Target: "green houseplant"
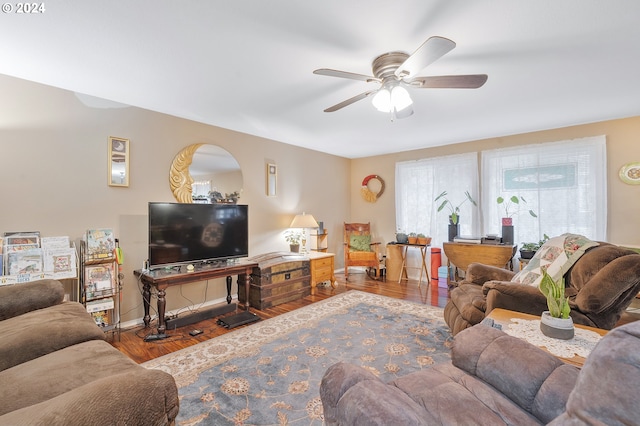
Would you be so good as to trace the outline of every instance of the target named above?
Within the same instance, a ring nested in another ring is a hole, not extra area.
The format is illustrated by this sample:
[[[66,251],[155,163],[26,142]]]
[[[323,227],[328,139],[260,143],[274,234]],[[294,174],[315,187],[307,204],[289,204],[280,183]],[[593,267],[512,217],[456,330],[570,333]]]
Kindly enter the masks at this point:
[[[543,276],[539,286],[541,292],[546,297],[548,310],[542,313],[540,328],[543,334],[550,337],[564,339],[571,339],[574,335],[574,329],[573,322],[570,316],[570,308],[569,301],[565,294],[565,285],[563,277],[556,281],[548,274],[546,270],[543,270]]]
[[[423,245],[427,245],[430,244],[431,240],[432,239],[426,236],[426,235],[422,233],[418,233],[417,236],[417,244]]]
[[[497,197],[496,202],[503,207],[505,212],[503,216],[502,223],[503,225],[508,226],[512,225],[512,219],[515,214],[519,213],[520,209],[520,202],[526,205],[526,200],[522,196],[518,196],[514,195],[507,199],[501,196]],[[537,214],[533,210],[529,209],[528,212],[533,217],[537,217]]]
[[[442,200],[436,211],[439,212],[446,207],[450,210],[450,220],[453,225],[457,225],[459,220],[460,207],[468,201],[472,203],[475,207],[477,204],[470,194],[469,191],[465,191],[465,199],[461,202],[455,206],[447,197],[447,191],[443,191],[441,194],[436,197],[434,201],[438,202],[441,198]]]
[[[408,235],[408,243],[411,244],[416,244],[417,242],[417,234],[414,232],[410,232]]]
[[[543,238],[537,242],[532,242],[524,243],[520,249],[520,257],[523,259],[531,259],[540,248],[549,238],[548,234],[544,234]]]
[[[288,230],[285,234],[285,240],[289,243],[290,247],[291,252],[298,252],[299,250],[300,245],[301,233],[298,231],[292,230]]]

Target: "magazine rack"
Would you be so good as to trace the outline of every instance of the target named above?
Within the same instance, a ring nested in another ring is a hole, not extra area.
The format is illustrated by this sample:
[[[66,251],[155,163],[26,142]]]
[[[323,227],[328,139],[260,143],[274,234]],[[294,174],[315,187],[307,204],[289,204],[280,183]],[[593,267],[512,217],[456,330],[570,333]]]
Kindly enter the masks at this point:
[[[122,259],[120,254],[119,241],[113,237],[113,232],[108,229],[87,230],[87,237],[81,241],[80,260],[80,299],[97,324],[106,332],[120,333],[120,295],[122,288]]]
[[[73,295],[69,294],[69,298],[78,301],[80,295],[76,293],[78,274],[78,256],[75,244],[69,241],[69,237],[41,237],[39,232],[32,233],[9,233],[0,238],[0,286],[25,283],[44,279],[67,280],[74,280],[71,286]],[[65,293],[68,286],[65,285]]]

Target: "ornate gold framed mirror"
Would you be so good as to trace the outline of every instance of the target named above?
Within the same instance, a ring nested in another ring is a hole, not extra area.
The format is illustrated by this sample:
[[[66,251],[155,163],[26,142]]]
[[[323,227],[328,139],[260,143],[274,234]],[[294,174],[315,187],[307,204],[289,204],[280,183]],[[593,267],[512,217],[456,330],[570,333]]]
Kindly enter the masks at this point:
[[[238,197],[242,190],[243,181],[239,163],[227,150],[215,145],[199,143],[190,145],[181,150],[173,160],[170,170],[170,187],[175,199],[182,203],[206,203],[213,202],[217,199],[232,196]]]

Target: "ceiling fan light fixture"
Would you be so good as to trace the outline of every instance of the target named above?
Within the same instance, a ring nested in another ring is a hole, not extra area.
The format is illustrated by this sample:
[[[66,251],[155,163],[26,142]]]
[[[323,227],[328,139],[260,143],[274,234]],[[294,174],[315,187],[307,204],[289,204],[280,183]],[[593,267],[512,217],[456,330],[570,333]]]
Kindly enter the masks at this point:
[[[413,102],[408,92],[405,88],[395,84],[391,89],[385,88],[380,89],[374,96],[372,100],[373,105],[379,112],[389,113],[393,111],[401,112],[411,106]]]
[[[383,112],[389,113],[391,110],[391,93],[387,88],[382,88],[375,94],[372,100],[372,104],[378,111]]]
[[[396,111],[401,111],[411,106],[413,102],[408,92],[405,88],[400,86],[397,86],[392,89],[391,94],[391,103],[393,107]]]

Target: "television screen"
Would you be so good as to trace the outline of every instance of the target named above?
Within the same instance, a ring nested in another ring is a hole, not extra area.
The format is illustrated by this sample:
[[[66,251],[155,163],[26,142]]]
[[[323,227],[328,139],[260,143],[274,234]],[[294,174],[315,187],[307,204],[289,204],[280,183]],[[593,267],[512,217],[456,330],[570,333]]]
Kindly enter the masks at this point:
[[[204,262],[211,260],[231,259],[248,256],[248,206],[244,205],[220,204],[195,204],[150,202],[149,207],[149,266]]]

